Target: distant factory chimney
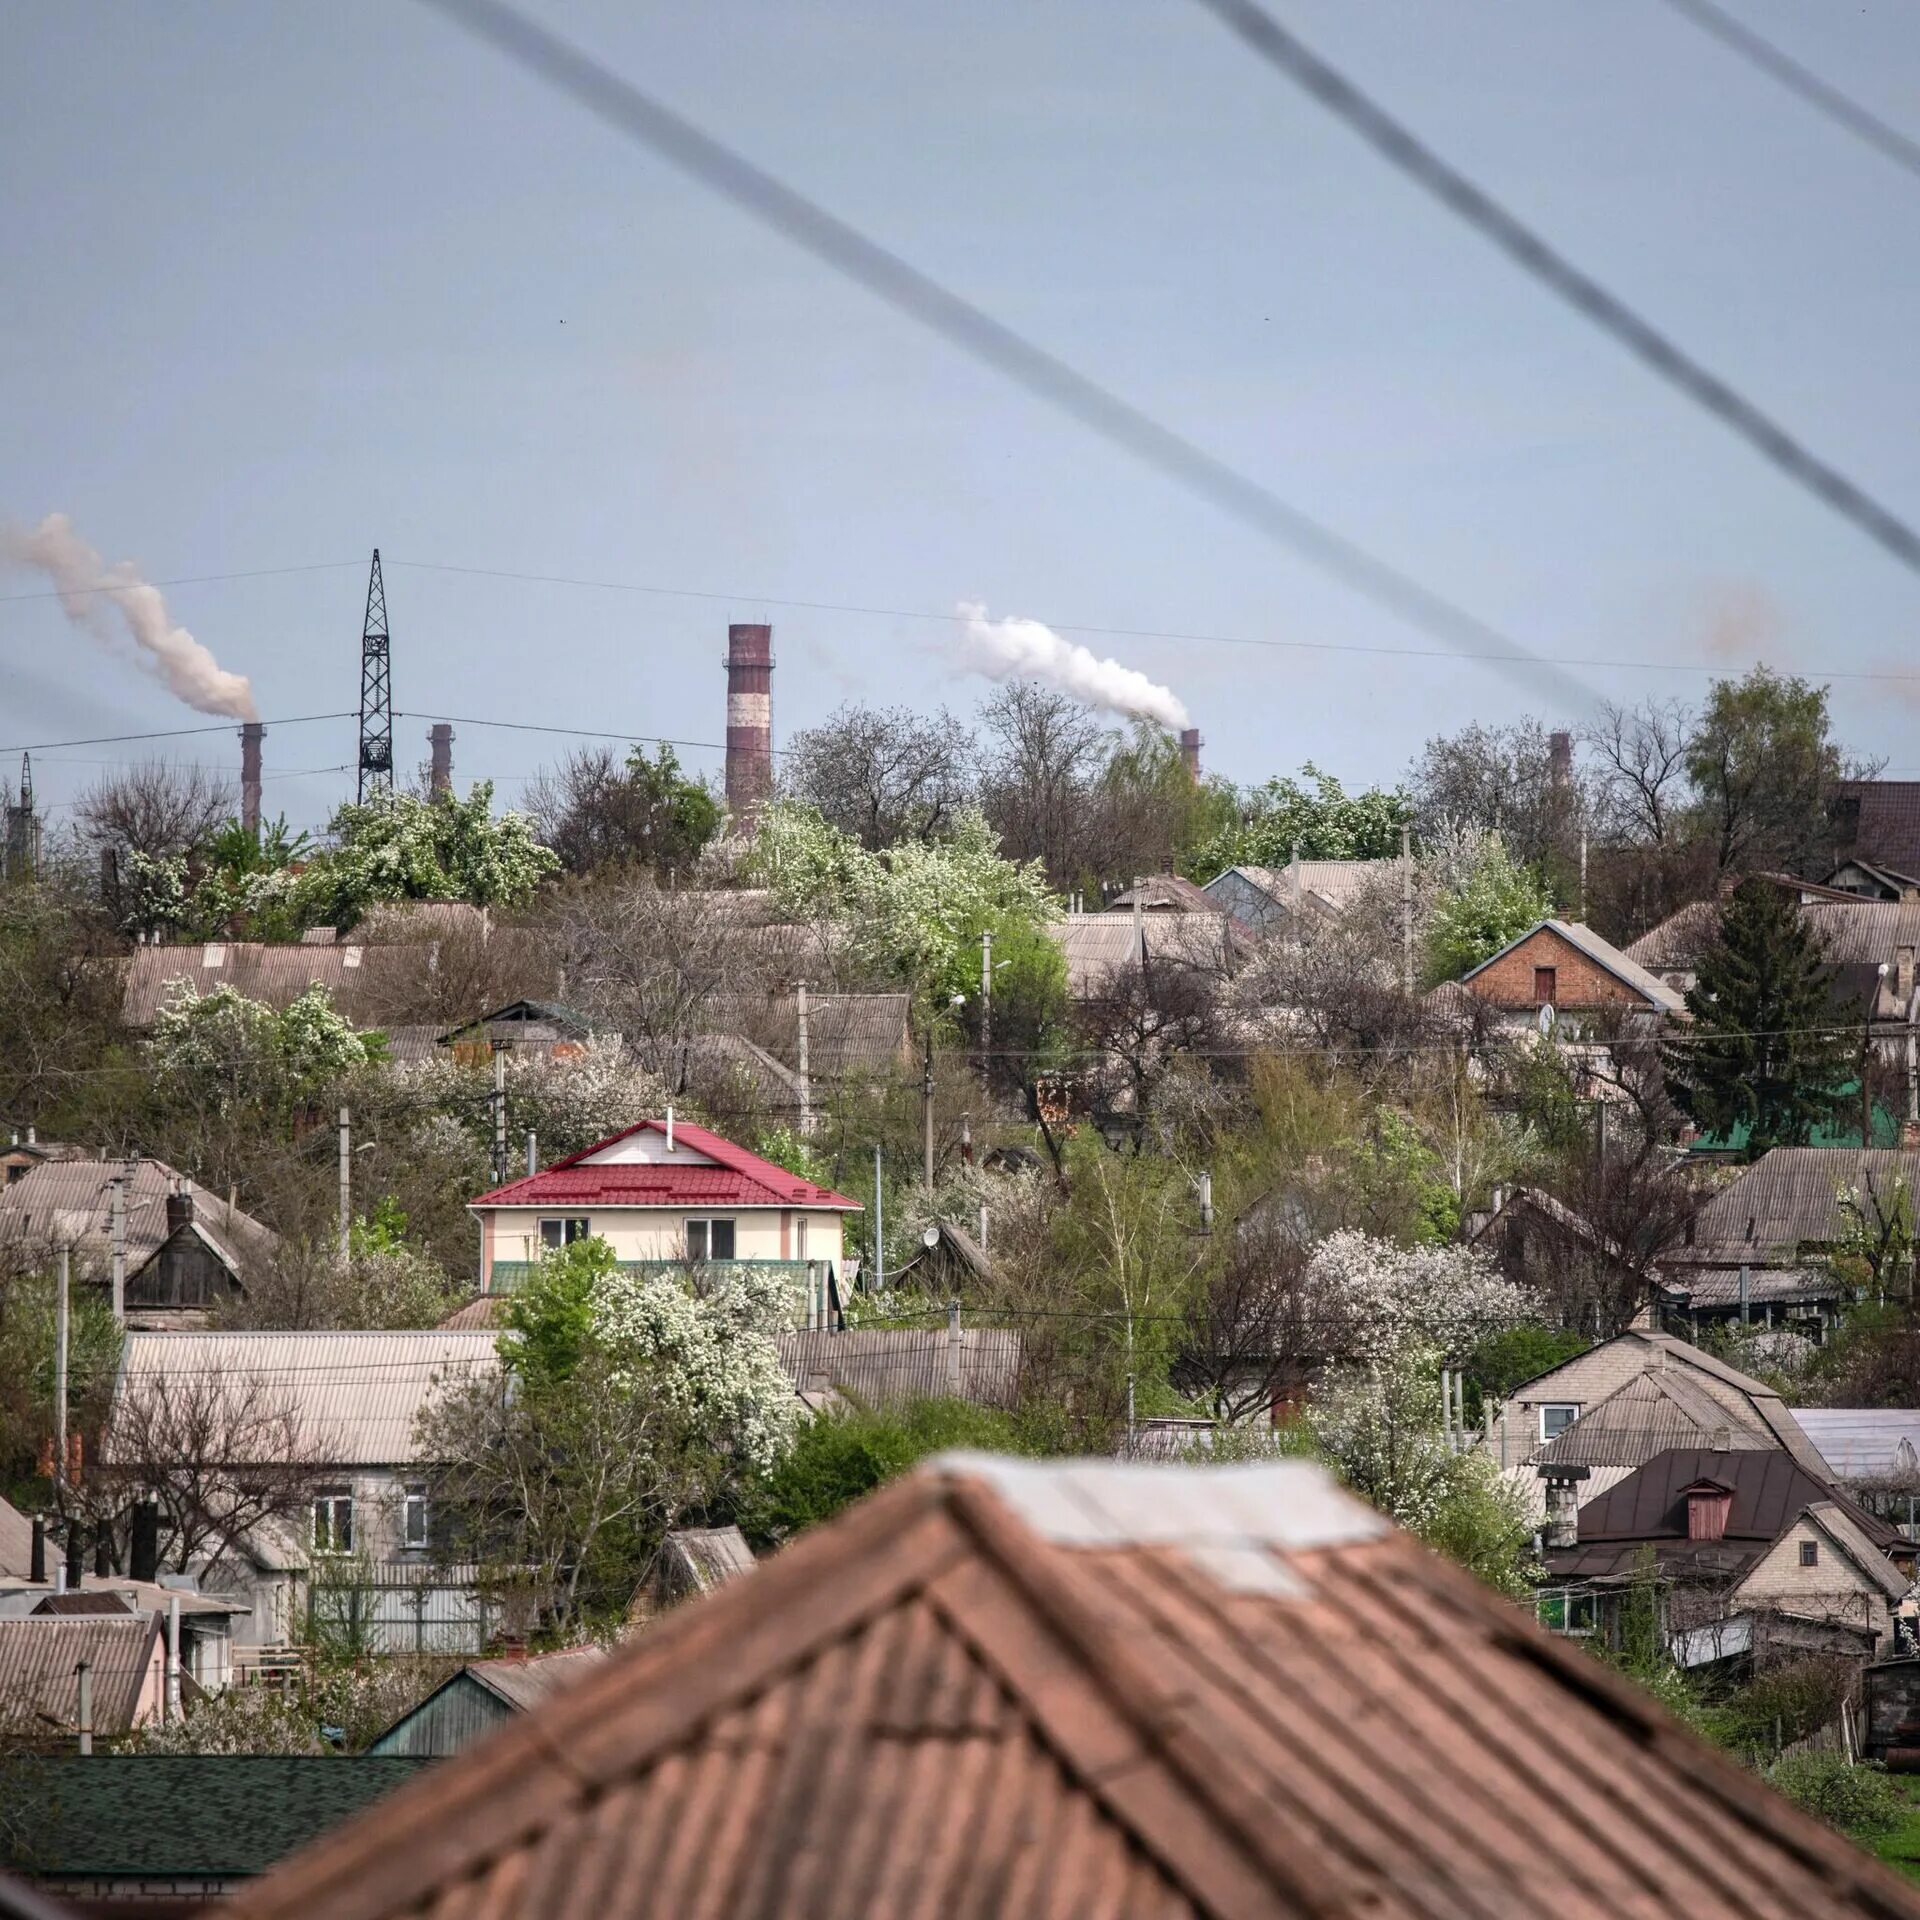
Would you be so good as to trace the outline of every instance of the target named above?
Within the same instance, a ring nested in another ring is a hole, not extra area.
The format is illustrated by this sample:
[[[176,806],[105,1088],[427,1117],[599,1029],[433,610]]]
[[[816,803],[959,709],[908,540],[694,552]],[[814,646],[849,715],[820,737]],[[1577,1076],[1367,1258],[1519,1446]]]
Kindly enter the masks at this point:
[[[1572,786],[1573,760],[1572,734],[1567,731],[1555,731],[1549,735],[1549,763],[1550,785],[1555,793],[1564,793]]]
[[[725,787],[727,802],[737,824],[746,825],[770,795],[772,784],[771,674],[773,663],[770,625],[735,624],[729,627]]]
[[[454,733],[451,723],[439,722],[431,726],[429,732],[430,756],[429,784],[431,793],[436,796],[450,794],[452,786],[452,748]]]
[[[263,723],[253,721],[244,723],[240,731],[242,754],[241,779],[241,822],[245,832],[258,839],[262,809],[262,747],[265,729]]]
[[[1199,728],[1186,728],[1179,733],[1179,745],[1182,758],[1190,778],[1197,784],[1201,774],[1200,752],[1203,743]]]

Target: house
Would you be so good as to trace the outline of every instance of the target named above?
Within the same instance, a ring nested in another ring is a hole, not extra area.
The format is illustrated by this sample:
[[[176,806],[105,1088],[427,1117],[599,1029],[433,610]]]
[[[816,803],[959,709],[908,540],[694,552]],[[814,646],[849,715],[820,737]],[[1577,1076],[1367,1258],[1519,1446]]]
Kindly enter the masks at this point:
[[[1131,913],[1136,903],[1147,913],[1194,913],[1217,914],[1224,910],[1221,902],[1196,883],[1180,875],[1169,873],[1145,876],[1107,902],[1107,912]]]
[[[593,1036],[588,1017],[556,1002],[519,999],[437,1035],[436,1044],[464,1063],[484,1064],[500,1051],[551,1058],[569,1058],[582,1052]]]
[[[1842,1197],[1858,1193],[1872,1221],[1875,1200],[1890,1212],[1902,1185],[1910,1198],[1920,1187],[1920,1149],[1780,1147],[1769,1150],[1712,1198],[1691,1221],[1685,1242],[1662,1253],[1661,1303],[1669,1315],[1684,1318],[1690,1326],[1739,1319],[1768,1326],[1781,1325],[1819,1340],[1847,1303],[1849,1286],[1827,1263],[1827,1256],[1846,1233]]]
[[[1893,1646],[1895,1610],[1904,1609],[1913,1583],[1912,1544],[1781,1448],[1676,1448],[1660,1452],[1585,1506],[1560,1529],[1550,1517],[1544,1561],[1546,1583],[1569,1630],[1615,1631],[1619,1606],[1649,1561],[1658,1579],[1662,1626],[1677,1660],[1686,1667],[1775,1651],[1833,1650],[1867,1657]]]
[[[79,1149],[70,1144],[39,1141],[34,1128],[29,1125],[24,1140],[16,1131],[5,1148],[0,1148],[0,1186],[10,1184],[35,1168],[49,1161],[79,1157]]]
[[[413,1777],[427,1763],[409,1758],[334,1755],[66,1753],[17,1760],[8,1769],[9,1822],[0,1824],[2,1859],[44,1892],[65,1900],[84,1913],[176,1913],[221,1899]]]
[[[216,1432],[225,1427],[243,1457],[224,1463],[234,1468],[291,1467],[298,1481],[297,1504],[255,1526],[246,1538],[218,1543],[196,1568],[204,1593],[234,1596],[247,1604],[234,1629],[236,1657],[244,1663],[310,1639],[317,1625],[328,1626],[373,1651],[479,1651],[490,1626],[470,1572],[435,1566],[426,1470],[416,1429],[419,1417],[441,1387],[489,1375],[499,1366],[494,1337],[489,1331],[130,1332],[115,1389],[115,1433],[140,1427],[142,1407],[191,1406]]]
[[[129,1325],[172,1324],[204,1317],[209,1309],[247,1289],[248,1281],[277,1252],[278,1236],[247,1213],[196,1184],[162,1161],[148,1157],[123,1161],[73,1157],[41,1163],[0,1188],[0,1261],[52,1267],[61,1248],[71,1249],[75,1282],[106,1290],[112,1281],[115,1184],[122,1183],[126,1307]]]
[[[1681,994],[1582,924],[1551,918],[1541,921],[1460,977],[1459,984],[1481,1001],[1503,1013],[1535,1018],[1544,1007],[1557,1014],[1633,1013],[1668,1017],[1685,1012]]]
[[[1710,1445],[1720,1423],[1732,1433],[1763,1434],[1817,1476],[1825,1465],[1777,1392],[1688,1342],[1663,1333],[1632,1330],[1568,1360],[1516,1388],[1488,1419],[1484,1442],[1494,1463],[1531,1502],[1542,1498],[1537,1466],[1552,1443],[1621,1389],[1648,1376],[1660,1376],[1651,1389],[1617,1404],[1613,1417],[1621,1428],[1606,1459],[1580,1463],[1591,1467],[1580,1486],[1589,1501],[1664,1449],[1706,1426]],[[1722,1421],[1710,1426],[1709,1406],[1721,1409]]]
[[[681,1528],[669,1530],[662,1543],[654,1575],[644,1599],[656,1607],[666,1607],[706,1595],[753,1572],[758,1563],[739,1526],[713,1528]],[[636,1595],[634,1609],[643,1608],[643,1596]],[[636,1620],[636,1612],[630,1610],[629,1621]]]
[[[1920,873],[1920,780],[1859,779],[1838,781],[1831,810],[1836,860],[1864,860],[1903,874]]]
[[[161,1719],[166,1695],[165,1640],[161,1621],[152,1615],[66,1615],[0,1618],[0,1728],[9,1743],[33,1744],[76,1736],[81,1724],[80,1669],[88,1669],[90,1731],[102,1739],[120,1736]]]
[[[85,1574],[77,1584],[67,1579],[65,1568],[56,1568],[53,1580],[9,1579],[0,1582],[0,1619],[140,1619],[168,1633],[177,1619],[181,1677],[204,1694],[221,1692],[233,1678],[234,1627],[249,1611],[245,1602],[234,1597],[202,1594],[186,1576],[169,1576],[169,1585],[150,1578],[125,1578],[110,1574]]]
[[[1915,1889],[1689,1733],[1635,1686],[1514,1614],[1509,1604],[1300,1461],[1210,1468],[956,1455],[940,1458],[795,1542],[752,1576],[664,1619],[534,1713],[419,1778],[238,1896],[244,1920],[507,1920],[576,1910],[602,1917],[939,1914],[945,1920],[1153,1914],[1167,1920],[1297,1920],[1303,1915],[1615,1917],[1920,1915]]]
[[[888,1276],[890,1285],[915,1289],[943,1302],[996,1283],[999,1274],[985,1249],[973,1235],[951,1221],[941,1220],[923,1230],[921,1247]]]
[[[780,1359],[804,1402],[813,1409],[849,1403],[861,1407],[899,1408],[928,1398],[955,1398],[990,1406],[1011,1407],[1017,1398],[1023,1352],[1022,1336],[1015,1329],[961,1328],[951,1324],[941,1328],[803,1329],[777,1335]]]
[[[845,1218],[859,1203],[777,1166],[701,1126],[675,1121],[671,1108],[664,1119],[648,1119],[530,1175],[481,1195],[469,1204],[482,1232],[481,1292],[509,1292],[520,1286],[545,1251],[590,1236],[607,1240],[621,1264],[638,1268],[734,1261],[778,1265],[793,1278],[803,1324],[825,1324],[837,1291]]]
[[[1180,968],[1222,979],[1232,974],[1239,953],[1230,917],[1225,913],[1162,913],[1149,917],[1143,907],[1127,913],[1093,913],[1073,915],[1048,927],[1049,935],[1061,949],[1067,968],[1069,995],[1078,1000],[1093,999],[1108,991],[1115,977],[1138,965]]]
[[[506,1721],[530,1710],[560,1688],[574,1683],[607,1657],[603,1648],[590,1646],[540,1655],[493,1659],[464,1665],[373,1740],[366,1749],[372,1755],[403,1755],[418,1759],[443,1758],[458,1753]]]
[[[1350,860],[1305,861],[1297,858],[1283,869],[1237,864],[1208,882],[1202,889],[1216,910],[1226,912],[1244,929],[1256,935],[1285,933],[1299,939],[1347,911],[1368,888],[1379,885],[1383,875],[1397,874],[1398,862]]]
[[[1826,890],[1850,894],[1863,899],[1889,902],[1920,901],[1920,877],[1873,864],[1863,859],[1849,859],[1828,875],[1825,885]]]

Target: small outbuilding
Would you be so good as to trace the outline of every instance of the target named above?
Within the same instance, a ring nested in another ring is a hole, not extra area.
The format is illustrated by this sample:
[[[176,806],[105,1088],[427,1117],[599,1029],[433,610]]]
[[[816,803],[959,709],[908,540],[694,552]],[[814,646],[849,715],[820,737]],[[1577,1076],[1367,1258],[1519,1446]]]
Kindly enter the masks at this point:
[[[416,1759],[441,1758],[460,1752],[504,1721],[526,1712],[606,1658],[603,1648],[590,1646],[541,1655],[509,1657],[466,1664],[376,1738],[369,1746],[368,1754]]]

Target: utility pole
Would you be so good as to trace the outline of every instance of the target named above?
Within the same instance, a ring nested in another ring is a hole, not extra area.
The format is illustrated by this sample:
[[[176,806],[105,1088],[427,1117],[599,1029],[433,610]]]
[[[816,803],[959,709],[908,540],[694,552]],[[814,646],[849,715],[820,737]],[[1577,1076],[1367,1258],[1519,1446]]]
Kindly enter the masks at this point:
[[[810,1094],[809,1011],[807,983],[803,980],[796,983],[797,1051],[797,1069],[799,1112],[799,1130],[803,1137],[812,1132],[812,1116]]]
[[[1211,1173],[1203,1170],[1198,1177],[1199,1205],[1201,1229],[1202,1234],[1211,1234],[1214,1223],[1214,1210]]]
[[[530,1128],[525,1135],[526,1161],[526,1175],[532,1178],[539,1171],[537,1145],[537,1132]]]
[[[57,1489],[65,1484],[67,1470],[68,1436],[68,1398],[70,1319],[70,1247],[63,1244],[60,1249],[58,1294],[56,1308],[55,1405],[55,1435],[54,1480]]]
[[[934,1095],[935,1091],[932,1022],[929,1020],[925,1041],[922,1088],[923,1100],[923,1149],[925,1183],[929,1194],[933,1191],[935,1174],[934,1128]]]
[[[507,1119],[505,1085],[505,1053],[501,1047],[495,1046],[492,1053],[493,1087],[491,1095],[493,1127],[493,1172],[496,1186],[505,1184],[508,1177],[507,1152]],[[671,1130],[669,1126],[669,1150],[671,1146]]]
[[[1587,829],[1583,826],[1580,836],[1579,849],[1579,919],[1582,924],[1586,924],[1588,909],[1588,866],[1589,838]]]
[[[874,1292],[884,1291],[885,1283],[884,1239],[884,1202],[881,1147],[877,1143],[873,1150],[874,1162],[873,1258],[871,1263]]]
[[[1413,959],[1413,891],[1410,849],[1410,828],[1404,823],[1400,830],[1402,881],[1402,980],[1403,992],[1410,997],[1413,991],[1414,978]]]
[[[388,624],[379,551],[373,550],[362,642],[357,799],[363,802],[375,796],[392,793],[393,751]]]
[[[344,1266],[350,1256],[351,1222],[351,1176],[350,1109],[343,1105],[339,1111],[338,1128],[338,1223],[337,1227],[338,1257]]]
[[[122,1172],[114,1177],[110,1183],[112,1310],[116,1326],[124,1326],[125,1316],[126,1246],[126,1174]]]
[[[990,1072],[992,1037],[992,959],[993,935],[990,928],[982,931],[981,1016],[980,1030],[983,1072]]]

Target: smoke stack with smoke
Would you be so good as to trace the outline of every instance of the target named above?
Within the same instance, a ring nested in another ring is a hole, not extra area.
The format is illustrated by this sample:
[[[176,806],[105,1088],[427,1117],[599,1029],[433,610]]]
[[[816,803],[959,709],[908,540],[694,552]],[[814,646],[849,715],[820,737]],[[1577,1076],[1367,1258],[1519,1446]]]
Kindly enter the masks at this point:
[[[128,561],[108,567],[101,556],[80,538],[66,515],[55,513],[30,530],[7,529],[0,533],[0,554],[13,563],[43,571],[56,588],[68,618],[109,643],[114,634],[105,609],[111,604],[146,666],[181,700],[198,712],[248,722],[259,720],[248,678],[221,668],[211,652],[187,630],[172,623],[160,592],[143,580]]]
[[[1179,734],[1179,746],[1184,766],[1190,779],[1198,785],[1201,775],[1201,750],[1203,743],[1199,728],[1190,726]]]
[[[251,720],[242,726],[241,825],[257,841],[262,811],[262,747],[265,731],[264,724]]]
[[[1016,617],[990,620],[982,604],[963,602],[957,608],[971,667],[996,680],[1023,678],[1044,682],[1093,707],[1127,716],[1145,718],[1177,733],[1188,728],[1190,718],[1184,704],[1168,689],[1112,659],[1098,657],[1083,646],[1069,642],[1038,621]]]

